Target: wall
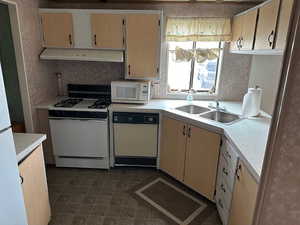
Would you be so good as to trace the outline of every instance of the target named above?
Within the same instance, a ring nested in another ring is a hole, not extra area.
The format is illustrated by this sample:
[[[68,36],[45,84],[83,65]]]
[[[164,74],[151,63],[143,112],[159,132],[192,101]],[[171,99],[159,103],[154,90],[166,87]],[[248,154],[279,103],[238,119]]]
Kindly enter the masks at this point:
[[[143,3],[97,3],[93,2],[85,3],[78,1],[72,3],[67,1],[49,1],[43,6],[51,8],[76,8],[117,9],[139,9],[164,10],[164,16],[191,16],[214,17],[230,17],[255,5],[252,3],[246,3],[242,4],[238,3],[226,3],[222,4],[218,3],[153,3],[149,4]],[[248,77],[251,59],[252,56],[228,54],[228,45],[225,49],[224,60],[220,83],[220,90],[218,98],[225,100],[241,100],[243,95],[246,91],[248,82]],[[63,73],[63,78],[64,86],[69,82],[78,83],[82,82],[87,83],[107,83],[114,79],[125,79],[120,73],[122,70],[122,66],[118,65],[108,66],[108,64],[90,63],[79,62],[75,63],[63,62],[59,62],[56,66],[58,71]],[[162,67],[162,77],[159,85],[155,85],[155,92],[154,97],[166,97],[165,93],[166,77],[166,69]],[[105,65],[105,69],[101,67]],[[163,56],[166,57],[165,52]]]
[[[24,123],[24,117],[21,97],[19,83],[17,67],[16,62],[15,51],[12,36],[11,30],[11,26],[8,6],[0,3],[0,20],[2,25],[0,27],[0,58],[2,69],[7,99],[11,122]]]
[[[249,87],[255,87],[256,85],[260,86],[263,90],[262,103],[261,107],[263,111],[267,112],[269,114],[273,114],[273,111],[277,94],[280,77],[281,74],[282,56],[265,56],[257,55],[253,57],[250,71],[249,82]]]
[[[26,79],[28,84],[28,93],[30,100],[30,105],[32,112],[33,130],[29,130],[33,132],[38,130],[37,114],[36,113],[35,106],[42,102],[47,100],[56,96],[57,92],[57,88],[56,79],[54,75],[54,69],[52,65],[46,62],[41,62],[39,59],[39,55],[42,49],[41,43],[41,38],[38,9],[40,5],[39,0],[11,0],[11,2],[15,2],[17,5],[20,20],[19,21],[21,36],[21,41],[23,49]]]

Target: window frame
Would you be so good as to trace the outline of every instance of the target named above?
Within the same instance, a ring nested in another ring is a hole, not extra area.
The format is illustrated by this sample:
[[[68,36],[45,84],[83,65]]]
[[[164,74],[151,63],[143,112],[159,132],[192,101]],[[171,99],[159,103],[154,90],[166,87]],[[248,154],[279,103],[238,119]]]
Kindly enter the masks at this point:
[[[185,94],[189,92],[190,91],[194,91],[192,92],[200,94],[207,93],[208,93],[212,90],[204,90],[206,89],[199,90],[195,90],[191,87],[193,87],[195,67],[195,58],[193,57],[191,61],[191,68],[189,82],[189,89],[180,89],[182,90],[176,89],[167,89],[167,95],[181,94]],[[221,51],[220,50],[220,54],[217,60],[216,75],[214,85],[214,89],[212,93],[210,94],[214,95],[217,94],[217,86],[219,78],[220,73],[219,68],[220,70],[220,64],[222,59],[219,58],[223,57],[223,51],[224,43],[221,41],[218,42],[218,47]],[[168,61],[170,56],[169,55],[170,53],[169,44],[167,44],[167,61]],[[169,66],[167,62],[167,85],[168,87],[169,70]],[[197,41],[192,41],[194,42],[193,43],[192,50],[195,51],[196,49]],[[198,41],[199,42],[201,42],[202,41]]]

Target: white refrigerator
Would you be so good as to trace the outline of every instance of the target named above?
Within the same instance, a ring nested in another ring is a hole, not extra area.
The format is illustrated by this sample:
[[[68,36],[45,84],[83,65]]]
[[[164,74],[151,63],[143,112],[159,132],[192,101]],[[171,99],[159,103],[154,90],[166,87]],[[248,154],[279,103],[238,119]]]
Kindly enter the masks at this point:
[[[22,192],[22,190],[18,168],[18,163],[16,157],[15,148],[11,126],[8,109],[7,102],[4,85],[1,63],[0,60],[0,224],[7,225],[28,225]]]

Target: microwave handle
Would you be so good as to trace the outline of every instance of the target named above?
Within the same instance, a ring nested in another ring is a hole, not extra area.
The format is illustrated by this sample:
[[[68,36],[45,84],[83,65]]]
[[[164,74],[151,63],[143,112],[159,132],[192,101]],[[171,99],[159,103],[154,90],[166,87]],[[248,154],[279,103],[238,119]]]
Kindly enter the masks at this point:
[[[128,75],[132,74],[131,73],[131,69],[130,71],[131,67],[129,63],[128,68]]]

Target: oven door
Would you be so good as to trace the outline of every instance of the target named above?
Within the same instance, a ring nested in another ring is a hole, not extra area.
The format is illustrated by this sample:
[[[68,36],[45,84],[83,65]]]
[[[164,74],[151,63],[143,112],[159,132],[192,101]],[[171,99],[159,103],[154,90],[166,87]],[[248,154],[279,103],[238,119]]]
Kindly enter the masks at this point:
[[[93,158],[101,158],[108,157],[108,128],[107,119],[99,120],[80,119],[60,118],[49,118],[53,146],[54,154],[57,156],[70,157]]]

